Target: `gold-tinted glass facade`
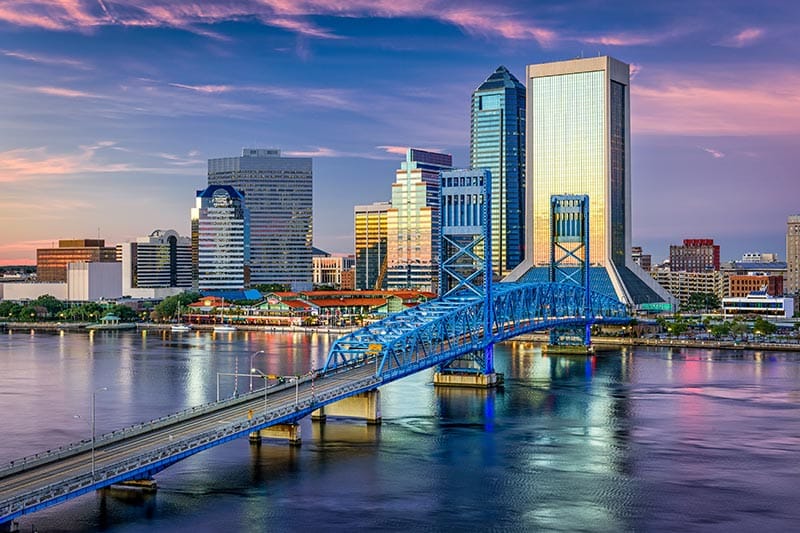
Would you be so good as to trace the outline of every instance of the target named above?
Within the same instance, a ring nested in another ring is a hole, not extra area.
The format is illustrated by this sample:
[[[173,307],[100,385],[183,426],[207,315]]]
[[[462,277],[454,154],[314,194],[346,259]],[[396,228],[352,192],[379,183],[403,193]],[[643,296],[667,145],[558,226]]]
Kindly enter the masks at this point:
[[[606,77],[604,71],[594,71],[535,78],[531,79],[532,101],[532,122],[529,139],[532,151],[533,225],[534,265],[547,265],[550,259],[550,199],[553,194],[588,194],[590,201],[590,263],[604,265],[606,261],[606,238],[607,194],[606,167],[607,147],[606,143],[607,119],[605,111]]]
[[[356,206],[354,212],[354,229],[356,262],[355,263],[355,288],[363,289],[385,288],[385,277],[387,245],[387,214],[390,207],[390,202],[361,206]],[[375,287],[376,281],[380,281],[379,286]]]

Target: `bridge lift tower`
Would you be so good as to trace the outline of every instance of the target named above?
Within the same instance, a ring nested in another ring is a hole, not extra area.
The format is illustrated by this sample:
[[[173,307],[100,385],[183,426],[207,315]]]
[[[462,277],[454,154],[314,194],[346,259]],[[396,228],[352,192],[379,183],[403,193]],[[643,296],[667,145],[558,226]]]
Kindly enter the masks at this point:
[[[482,301],[484,313],[483,339],[485,348],[461,357],[439,367],[434,377],[434,385],[487,388],[498,386],[503,377],[495,372],[493,362],[493,321],[491,300],[493,279],[491,255],[491,179],[489,170],[454,170],[441,172],[440,204],[439,297],[459,301]]]
[[[574,284],[582,287],[585,293],[584,316],[591,317],[590,267],[589,244],[589,195],[552,195],[550,214],[550,252],[549,281]],[[587,321],[584,328],[553,328],[550,333],[550,347],[559,346],[572,348],[572,352],[579,350],[584,353],[589,349],[591,342],[591,322]]]

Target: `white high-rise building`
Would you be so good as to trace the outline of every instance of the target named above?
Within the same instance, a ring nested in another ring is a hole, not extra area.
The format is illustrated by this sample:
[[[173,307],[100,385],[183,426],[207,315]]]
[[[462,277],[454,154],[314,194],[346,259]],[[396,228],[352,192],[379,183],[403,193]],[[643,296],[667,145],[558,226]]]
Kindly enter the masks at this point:
[[[197,192],[196,206],[191,209],[193,278],[196,282],[195,287],[199,290],[240,290],[246,287],[248,283],[246,268],[249,255],[249,218],[244,195],[230,186],[213,185]]]

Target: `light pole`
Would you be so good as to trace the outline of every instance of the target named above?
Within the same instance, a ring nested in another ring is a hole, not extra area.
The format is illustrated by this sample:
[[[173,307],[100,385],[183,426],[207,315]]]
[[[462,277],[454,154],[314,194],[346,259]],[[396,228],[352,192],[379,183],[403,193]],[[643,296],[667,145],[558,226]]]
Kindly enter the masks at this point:
[[[268,385],[267,381],[269,376],[256,368],[251,368],[251,374],[257,374],[264,378],[264,401],[265,417],[267,413],[267,397]]]
[[[251,355],[250,360],[250,368],[253,369],[254,367],[254,360],[257,355],[261,354],[265,354],[265,350],[259,350]],[[253,388],[252,370],[251,369],[250,377],[250,381],[249,388],[250,392],[252,392]]]
[[[92,432],[91,447],[91,462],[92,480],[94,483],[95,477],[95,452],[96,430],[95,432],[96,424],[95,420],[96,404],[96,396],[98,392],[109,391],[108,387],[101,387],[94,390],[92,394],[91,411],[91,428]]]

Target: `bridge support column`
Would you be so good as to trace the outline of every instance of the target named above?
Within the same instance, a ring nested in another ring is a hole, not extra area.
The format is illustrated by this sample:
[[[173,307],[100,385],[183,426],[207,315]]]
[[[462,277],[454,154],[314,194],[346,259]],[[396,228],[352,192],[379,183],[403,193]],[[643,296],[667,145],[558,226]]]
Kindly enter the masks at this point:
[[[380,397],[379,390],[376,389],[345,398],[339,401],[320,408],[312,413],[312,420],[324,422],[328,416],[361,419],[366,420],[367,424],[381,424]]]
[[[433,382],[434,386],[453,387],[480,388],[492,388],[497,387],[503,384],[503,373],[492,372],[487,374],[478,372],[455,372],[450,371],[446,372],[435,372]]]
[[[249,438],[250,443],[254,445],[260,445],[263,439],[288,440],[291,446],[301,446],[301,428],[299,423],[290,423],[288,424],[279,424],[250,433]]]

